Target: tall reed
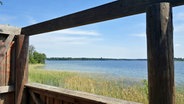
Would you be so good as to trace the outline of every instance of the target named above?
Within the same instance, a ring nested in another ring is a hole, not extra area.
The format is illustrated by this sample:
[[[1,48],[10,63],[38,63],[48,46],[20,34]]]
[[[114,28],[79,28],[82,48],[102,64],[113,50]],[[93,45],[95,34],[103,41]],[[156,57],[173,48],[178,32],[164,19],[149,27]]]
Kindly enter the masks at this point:
[[[121,78],[118,79],[114,78],[107,78],[106,75],[91,73],[70,72],[54,70],[45,70],[43,69],[43,65],[29,65],[29,81],[31,82],[35,82],[44,84],[51,85],[68,89],[74,90],[83,91],[100,95],[107,96],[115,98],[122,99],[130,101],[140,102],[146,104],[148,104],[148,85],[147,80],[140,81],[138,82],[131,79],[127,79]],[[176,98],[176,104],[184,104],[184,91],[178,90],[177,89]],[[126,82],[132,82],[130,83],[126,84],[128,83]]]

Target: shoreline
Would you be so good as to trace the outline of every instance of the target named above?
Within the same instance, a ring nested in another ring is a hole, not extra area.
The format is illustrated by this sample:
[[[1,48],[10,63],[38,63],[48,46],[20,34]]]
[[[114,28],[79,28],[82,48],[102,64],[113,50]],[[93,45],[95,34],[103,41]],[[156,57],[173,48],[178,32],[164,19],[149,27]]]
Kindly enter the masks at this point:
[[[112,81],[121,80],[127,81],[128,84],[128,82],[133,83],[137,83],[135,84],[139,83],[142,83],[143,81],[147,81],[147,79],[143,78],[125,77],[121,76],[122,77],[116,77],[118,76],[111,75],[107,73],[101,72],[96,72],[84,71],[72,70],[68,70],[64,69],[66,70],[54,69],[46,69],[42,68],[44,67],[44,64],[30,64],[28,65],[35,68],[33,69],[44,70],[51,72],[57,72],[66,73],[70,73],[80,75],[87,77],[94,78],[102,79],[102,78],[106,80]],[[174,84],[177,86],[175,86],[177,90],[183,89],[182,90],[184,93],[184,84]]]
[[[139,82],[142,84],[135,84],[135,82],[129,82],[133,80],[131,79],[127,80],[123,79],[119,79],[107,80],[109,79],[105,77],[107,76],[100,76],[100,77],[97,75],[93,76],[92,74],[88,74],[88,75],[85,73],[81,74],[80,72],[75,72],[52,70],[45,70],[40,68],[44,66],[45,65],[29,65],[30,70],[29,71],[29,82],[33,82],[38,83],[50,85],[67,89],[81,91],[87,92],[99,95],[111,97],[121,99],[138,102],[141,102],[145,104],[148,104],[148,85],[147,80],[143,80]],[[177,104],[183,104],[184,102],[184,87],[179,88],[181,89],[176,88],[176,100]],[[125,86],[128,85],[129,83],[129,86]]]
[[[44,67],[44,64],[30,64],[28,65],[35,68],[33,69],[46,70],[50,72],[57,72],[70,73],[74,73],[80,75],[87,76],[85,77],[98,78],[103,78],[107,80],[121,80],[130,81],[131,83],[135,82],[135,83],[144,81],[145,80],[147,81],[148,79],[143,78],[127,77],[119,76],[111,75],[107,73],[101,72],[96,72],[86,71],[70,70],[64,69],[66,70],[56,69],[46,69],[42,68]],[[175,83],[176,90],[177,89],[182,89],[183,92],[184,90],[184,84],[180,83],[179,84]]]
[[[132,59],[120,58],[101,58],[103,57],[99,58],[93,58],[83,57],[79,58],[67,57],[51,57],[46,59],[48,62],[49,60],[54,61],[121,61],[119,60],[126,61],[147,61],[147,59],[143,59],[145,58],[142,59],[138,59],[140,58],[136,59]],[[174,61],[184,61],[184,58],[174,58]]]

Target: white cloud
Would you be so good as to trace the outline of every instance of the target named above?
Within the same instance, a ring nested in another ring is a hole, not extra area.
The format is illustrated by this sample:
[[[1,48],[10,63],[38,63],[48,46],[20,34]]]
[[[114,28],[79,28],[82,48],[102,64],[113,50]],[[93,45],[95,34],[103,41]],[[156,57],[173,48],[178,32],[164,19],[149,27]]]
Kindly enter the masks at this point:
[[[100,33],[96,32],[97,31],[92,31],[80,30],[66,29],[68,30],[64,30],[48,33],[46,33],[42,35],[32,36],[31,39],[31,44],[39,45],[41,43],[50,45],[51,44],[63,45],[67,46],[65,45],[74,45],[93,43],[93,42],[102,40],[101,36],[100,38]]]
[[[93,53],[88,51],[85,52],[80,50],[87,50],[87,48],[91,48],[88,46],[92,45],[97,42],[102,40],[101,35],[101,34],[95,31],[91,32],[92,31],[76,30],[66,30],[63,32],[64,31],[60,31],[48,33],[41,35],[31,36],[30,39],[30,44],[34,45],[37,51],[45,53],[49,56],[67,56],[67,55],[69,56],[75,54],[76,54],[76,56],[80,54],[84,54]],[[76,33],[77,31],[77,34],[73,34]],[[87,35],[83,34],[86,33]]]
[[[82,30],[68,29],[64,29],[66,30],[55,31],[57,32],[47,33],[50,34],[55,34],[68,35],[79,35],[92,36],[98,36],[101,34],[95,31],[89,30],[91,31]]]

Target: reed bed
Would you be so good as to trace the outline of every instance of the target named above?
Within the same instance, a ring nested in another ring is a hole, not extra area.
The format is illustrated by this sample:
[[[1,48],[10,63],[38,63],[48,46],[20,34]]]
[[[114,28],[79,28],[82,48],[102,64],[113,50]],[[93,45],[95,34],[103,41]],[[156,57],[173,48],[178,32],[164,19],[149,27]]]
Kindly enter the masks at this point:
[[[131,101],[145,103],[143,104],[148,104],[148,85],[146,80],[140,81],[139,82],[135,81],[135,84],[130,78],[129,80],[130,84],[127,84],[127,79],[119,78],[120,79],[108,78],[105,75],[92,73],[68,72],[67,71],[49,70],[44,70],[43,67],[45,66],[41,65],[37,64],[38,65],[29,65],[29,82],[33,82],[51,85],[68,89],[82,91],[100,95],[107,96],[120,99]],[[176,104],[184,104],[184,91],[180,89],[177,89],[176,98]]]

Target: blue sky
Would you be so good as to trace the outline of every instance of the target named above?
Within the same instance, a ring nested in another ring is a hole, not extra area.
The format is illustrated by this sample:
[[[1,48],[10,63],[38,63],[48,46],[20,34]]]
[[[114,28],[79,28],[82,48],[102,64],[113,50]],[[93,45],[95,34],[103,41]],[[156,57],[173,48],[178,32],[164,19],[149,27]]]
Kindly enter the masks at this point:
[[[37,51],[45,53],[49,57],[95,57],[118,58],[147,58],[146,41],[146,14],[139,14],[141,15],[136,15],[103,22],[82,26],[49,33],[42,34],[35,36],[30,36],[30,44],[34,45]],[[22,27],[58,17],[73,13],[93,7],[110,2],[115,0],[76,0],[74,3],[74,0],[53,0],[55,1],[47,0],[48,1],[42,0],[2,0],[4,4],[3,6],[0,6],[0,24],[8,24],[13,26]],[[175,57],[184,57],[184,40],[184,6],[180,6],[173,9],[174,27],[174,50]]]

